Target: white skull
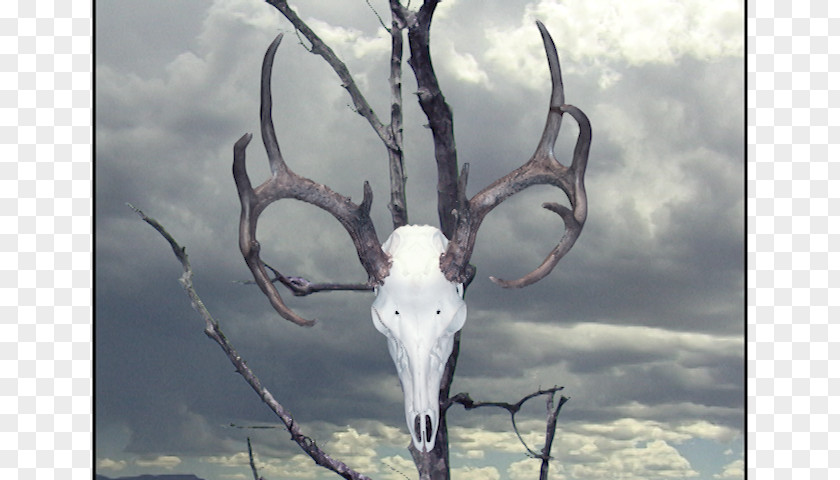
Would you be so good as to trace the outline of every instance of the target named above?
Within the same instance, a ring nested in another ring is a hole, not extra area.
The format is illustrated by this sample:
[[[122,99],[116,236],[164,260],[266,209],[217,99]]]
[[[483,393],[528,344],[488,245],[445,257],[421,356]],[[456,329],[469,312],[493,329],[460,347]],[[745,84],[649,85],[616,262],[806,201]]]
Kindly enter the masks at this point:
[[[387,337],[389,351],[397,368],[403,392],[406,419],[415,447],[421,451],[430,451],[434,447],[439,421],[439,388],[444,368],[453,348],[453,335],[463,327],[466,317],[466,305],[463,299],[463,285],[448,281],[440,270],[440,257],[445,251],[448,241],[441,231],[435,227],[410,225],[397,228],[383,245],[383,250],[391,256],[392,263],[389,274],[376,290],[376,298],[371,307],[373,322],[377,329]]]

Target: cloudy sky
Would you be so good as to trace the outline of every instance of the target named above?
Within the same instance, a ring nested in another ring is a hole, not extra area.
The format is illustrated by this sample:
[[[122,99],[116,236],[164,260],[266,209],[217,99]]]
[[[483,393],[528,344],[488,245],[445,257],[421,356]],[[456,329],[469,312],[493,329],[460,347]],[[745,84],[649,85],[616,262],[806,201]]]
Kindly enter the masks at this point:
[[[453,110],[460,162],[470,162],[470,195],[527,160],[539,139],[547,108],[549,77],[535,19],[542,20],[556,39],[568,100],[588,113],[595,131],[586,180],[590,215],[579,241],[550,276],[524,290],[502,290],[486,279],[490,274],[510,279],[535,267],[559,239],[563,223],[539,204],[563,199],[559,189],[533,188],[502,204],[485,220],[472,258],[479,272],[467,295],[469,310],[453,392],[467,391],[476,399],[513,402],[542,386],[563,385],[571,400],[563,408],[553,450],[552,479],[742,479],[744,470],[744,13],[742,1],[535,0],[530,2],[449,0],[439,6],[432,28],[432,52],[439,80]],[[390,231],[386,152],[369,126],[353,109],[333,70],[302,47],[286,19],[261,0],[108,0],[96,2],[96,472],[113,477],[149,473],[194,473],[208,480],[249,479],[245,440],[250,435],[266,479],[336,478],[304,457],[283,430],[231,428],[277,423],[211,340],[177,282],[181,268],[163,239],[124,205],[129,201],[163,223],[190,253],[196,287],[230,339],[264,383],[326,451],[373,478],[398,479],[413,475],[398,379],[383,337],[372,326],[369,314],[372,293],[328,293],[287,300],[301,315],[320,319],[315,328],[300,328],[278,317],[256,287],[235,283],[250,278],[237,246],[238,199],[230,172],[232,144],[245,132],[258,133],[259,66],[265,49],[277,33],[286,32],[274,65],[275,124],[284,156],[292,169],[359,201],[364,179],[374,187],[373,217],[382,241]],[[287,272],[319,281],[356,281],[365,278],[347,234],[328,214],[298,202],[284,201],[264,213],[260,230],[264,259]],[[365,0],[296,2],[297,13],[342,57],[380,118],[387,118],[389,38]],[[454,479],[534,479],[538,467],[516,440],[504,411],[453,409],[449,413]],[[409,217],[413,223],[436,223],[431,137],[413,95],[414,81],[407,66],[404,78]],[[520,430],[536,449],[544,426],[544,405],[537,401],[519,417]],[[257,138],[249,149],[249,171],[256,183],[267,175],[264,153]],[[569,158],[578,128],[567,118],[556,149],[562,162]],[[376,0],[371,7],[387,18],[387,1]]]

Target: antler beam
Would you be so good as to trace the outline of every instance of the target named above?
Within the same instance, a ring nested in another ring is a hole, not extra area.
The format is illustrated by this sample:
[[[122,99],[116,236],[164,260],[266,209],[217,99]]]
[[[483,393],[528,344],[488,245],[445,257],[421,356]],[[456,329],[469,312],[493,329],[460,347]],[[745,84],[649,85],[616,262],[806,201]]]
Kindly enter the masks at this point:
[[[282,317],[299,325],[310,326],[316,321],[302,318],[286,306],[272,282],[260,257],[260,244],[256,238],[256,229],[259,216],[268,205],[280,199],[291,198],[303,201],[319,207],[333,215],[349,233],[357,250],[359,259],[368,274],[370,286],[380,283],[388,274],[390,260],[382,250],[369,213],[372,200],[372,192],[368,182],[364,182],[364,198],[360,205],[356,205],[347,197],[342,196],[326,186],[292,172],[282,158],[271,116],[272,105],[270,83],[274,56],[283,34],[277,36],[267,50],[263,62],[261,80],[261,132],[271,171],[271,177],[254,190],[246,170],[245,149],[252,138],[252,134],[244,134],[234,145],[233,175],[239,195],[241,206],[239,237],[240,249],[246,262],[262,292],[268,297],[271,304]]]
[[[402,107],[401,68],[403,49],[402,30],[405,26],[404,22],[393,22],[389,30],[392,39],[391,70],[389,81],[391,88],[391,122],[387,125],[382,123],[358,87],[348,68],[333,51],[297,14],[285,0],[265,0],[287,18],[297,31],[311,43],[310,52],[322,57],[338,76],[351,98],[356,112],[367,120],[385,146],[388,155],[391,186],[391,199],[388,207],[392,215],[393,226],[395,229],[408,223],[405,187],[406,178],[404,164],[402,125]]]
[[[533,185],[551,185],[559,187],[567,196],[572,208],[553,203],[544,203],[543,207],[560,215],[565,225],[565,232],[559,243],[535,270],[516,280],[508,281],[490,277],[496,283],[506,288],[527,286],[545,277],[571,248],[580,234],[587,215],[587,200],[583,181],[591,142],[591,128],[589,120],[581,110],[565,103],[560,65],[553,40],[543,24],[537,21],[543,40],[552,80],[552,91],[548,115],[542,136],[535,152],[529,161],[487,187],[468,200],[465,193],[469,167],[468,163],[463,166],[458,184],[457,228],[447,250],[441,260],[441,268],[449,280],[467,283],[472,279],[475,269],[469,263],[479,228],[485,216],[494,208],[513,195]],[[554,155],[554,148],[564,113],[568,113],[576,120],[580,129],[571,165],[567,167],[558,162]]]

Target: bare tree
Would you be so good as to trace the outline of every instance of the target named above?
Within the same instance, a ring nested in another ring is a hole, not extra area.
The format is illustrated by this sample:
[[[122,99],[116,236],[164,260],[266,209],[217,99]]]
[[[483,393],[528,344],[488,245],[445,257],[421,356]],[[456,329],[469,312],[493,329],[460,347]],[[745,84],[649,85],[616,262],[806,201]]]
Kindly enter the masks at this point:
[[[402,137],[402,66],[404,33],[409,43],[409,63],[417,83],[417,98],[431,129],[438,175],[438,211],[440,230],[447,241],[435,258],[445,281],[460,286],[461,297],[477,271],[470,260],[481,223],[487,214],[506,199],[533,185],[553,185],[563,190],[571,208],[552,202],[542,206],[558,214],[564,222],[564,234],[539,267],[517,280],[490,279],[504,288],[527,286],[547,276],[578,239],[587,215],[587,200],[583,181],[591,138],[590,121],[580,109],[565,103],[561,72],[555,46],[544,24],[537,22],[547,57],[552,87],[545,126],[533,156],[519,167],[467,199],[468,163],[458,168],[452,114],[436,78],[429,49],[431,22],[438,0],[427,0],[415,11],[396,0],[390,0],[391,67],[389,81],[391,89],[390,123],[383,124],[354,82],[351,73],[331,49],[297,15],[284,0],[266,0],[282,13],[309,43],[310,52],[321,56],[333,68],[351,97],[357,113],[366,119],[382,142],[389,159],[391,194],[389,206],[395,231],[409,224],[405,195]],[[373,193],[369,184],[364,181],[362,202],[357,204],[326,186],[294,173],[283,159],[272,121],[270,81],[275,54],[283,35],[278,36],[270,45],[264,57],[261,79],[261,132],[271,171],[270,179],[254,188],[246,172],[245,151],[252,134],[244,134],[234,145],[233,173],[241,204],[239,247],[255,281],[280,316],[300,326],[311,326],[316,320],[302,318],[286,305],[274,283],[280,283],[298,297],[325,290],[377,290],[386,285],[394,263],[386,242],[383,248],[370,217]],[[301,277],[285,275],[262,260],[256,234],[259,216],[268,205],[282,198],[292,198],[315,205],[331,214],[348,231],[368,280],[354,284],[314,283]],[[514,417],[526,401],[541,396],[548,397],[545,445],[538,451],[525,445],[527,453],[542,461],[540,479],[546,478],[559,409],[568,399],[553,400],[562,387],[536,391],[515,403],[473,401],[466,392],[450,397],[450,388],[459,355],[460,331],[450,341],[447,361],[442,365],[435,414],[407,412],[407,421],[414,441],[409,447],[421,479],[448,479],[450,470],[446,412],[455,403],[469,409],[492,406],[509,411],[514,431],[521,440]],[[206,331],[226,351],[232,362],[283,422],[295,441],[319,464],[347,478],[367,478],[328,456],[299,431],[299,427],[260,383],[217,328],[218,324],[202,311],[207,323]],[[579,133],[569,167],[557,162],[553,150],[565,112],[579,124]],[[142,216],[169,240],[188,274],[189,266],[183,249],[153,220]],[[184,283],[195,305],[203,307],[191,287]],[[399,370],[398,352],[391,351]],[[407,386],[400,370],[404,391]]]

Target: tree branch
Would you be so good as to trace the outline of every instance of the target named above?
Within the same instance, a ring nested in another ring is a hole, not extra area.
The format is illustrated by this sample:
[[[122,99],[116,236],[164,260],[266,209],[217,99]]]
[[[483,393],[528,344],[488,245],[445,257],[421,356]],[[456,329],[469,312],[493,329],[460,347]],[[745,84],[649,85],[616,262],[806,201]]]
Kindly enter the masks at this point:
[[[404,169],[403,132],[402,85],[403,25],[392,11],[392,25],[390,29],[392,49],[391,50],[389,83],[391,94],[391,118],[390,129],[395,149],[388,147],[391,198],[388,209],[391,211],[394,229],[408,224],[408,216],[405,187],[407,178]]]
[[[391,73],[389,80],[391,88],[391,122],[387,126],[382,123],[356,84],[347,67],[334,52],[297,14],[285,0],[265,0],[286,17],[297,31],[301,33],[311,44],[309,51],[322,57],[336,73],[353,101],[355,111],[367,120],[385,146],[388,153],[391,188],[391,199],[389,206],[392,216],[394,228],[408,224],[407,207],[405,197],[405,177],[403,159],[401,77],[402,47],[402,26],[393,22],[390,31],[392,38]]]
[[[360,291],[369,292],[373,291],[374,287],[370,282],[364,283],[312,283],[308,279],[297,276],[286,276],[273,267],[264,262],[263,265],[275,275],[269,280],[273,283],[278,282],[285,286],[296,296],[305,296],[322,291]],[[246,285],[257,284],[254,280],[238,282]]]
[[[441,230],[447,238],[452,239],[456,225],[456,218],[453,214],[457,209],[458,170],[452,111],[445,99],[434,71],[429,47],[431,21],[439,0],[426,0],[415,15],[403,7],[399,11],[404,15],[403,20],[408,26],[408,37],[410,49],[410,58],[408,62],[413,70],[418,86],[417,96],[420,105],[429,122],[434,144],[434,151],[438,172],[438,213]]]
[[[279,11],[291,22],[295,29],[302,33],[311,44],[311,53],[321,56],[333,69],[342,81],[342,87],[348,91],[354,103],[355,110],[368,121],[384,143],[388,146],[394,146],[389,130],[379,119],[357,86],[347,67],[337,56],[332,49],[321,40],[314,32],[296,13],[285,0],[265,0]]]
[[[259,476],[256,467],[255,463],[252,449],[251,444],[250,437],[247,437],[247,442],[249,459],[249,463],[253,474],[254,480],[265,480]]]
[[[226,338],[217,321],[213,319],[195,290],[192,281],[193,272],[184,247],[180,246],[177,242],[164,228],[161,224],[154,219],[145,215],[142,211],[132,205],[128,204],[143,220],[154,228],[167,240],[175,255],[182,265],[183,273],[179,280],[190,299],[192,306],[204,320],[205,324],[204,333],[218,344],[226,354],[238,373],[246,380],[251,387],[278,417],[290,433],[292,438],[300,447],[315,463],[336,473],[342,477],[351,480],[370,480],[368,477],[353,470],[342,462],[334,459],[319,448],[313,440],[302,433],[299,426],[281,404],[276,400],[268,389],[263,386],[258,378]]]
[[[557,418],[561,408],[570,398],[561,396],[557,404],[556,408],[553,407],[554,393],[548,396],[546,408],[547,409],[546,438],[544,446],[542,450],[541,467],[539,480],[548,480],[549,461],[551,460],[550,453],[556,430]]]
[[[547,480],[551,449],[556,430],[557,418],[561,408],[570,398],[562,396],[554,408],[554,396],[564,388],[556,386],[545,390],[541,389],[525,396],[516,403],[498,402],[475,402],[468,393],[459,393],[449,399],[446,405],[447,410],[453,404],[461,404],[466,410],[470,410],[482,407],[495,407],[505,409],[510,415],[513,429],[519,440],[525,448],[530,456],[537,459],[541,459],[541,467],[540,480]],[[543,448],[538,452],[529,447],[521,435],[516,424],[515,416],[526,402],[532,399],[543,395],[547,396],[547,417],[545,442]]]

